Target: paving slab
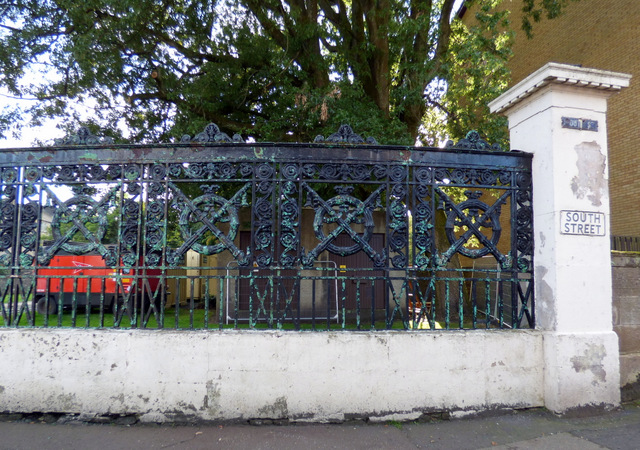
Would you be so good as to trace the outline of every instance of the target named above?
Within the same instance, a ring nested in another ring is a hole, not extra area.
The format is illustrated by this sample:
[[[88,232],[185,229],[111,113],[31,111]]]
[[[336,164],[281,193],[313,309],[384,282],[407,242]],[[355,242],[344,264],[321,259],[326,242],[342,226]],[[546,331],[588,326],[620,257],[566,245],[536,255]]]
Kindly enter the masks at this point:
[[[49,415],[28,419],[6,415],[0,425],[0,450],[27,450],[172,449],[237,449],[292,450],[331,449],[376,450],[433,449],[454,450],[501,449],[536,449],[588,450],[605,449],[636,450],[640,448],[640,404],[627,404],[622,409],[595,416],[582,418],[558,417],[542,409],[512,411],[461,419],[441,420],[425,423],[408,422],[370,423],[359,421],[337,424],[298,424],[276,425],[222,424],[180,425],[170,424],[159,425],[114,423],[106,424],[94,424],[62,418],[56,423],[49,423],[56,418]]]

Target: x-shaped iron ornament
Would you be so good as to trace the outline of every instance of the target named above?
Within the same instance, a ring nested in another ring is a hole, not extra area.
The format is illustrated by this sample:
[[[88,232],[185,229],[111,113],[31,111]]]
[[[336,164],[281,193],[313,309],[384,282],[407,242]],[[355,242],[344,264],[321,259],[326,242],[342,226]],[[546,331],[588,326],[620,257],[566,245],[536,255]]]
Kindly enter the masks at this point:
[[[173,258],[178,258],[191,248],[202,235],[207,231],[211,231],[221,242],[224,248],[228,249],[236,259],[239,265],[244,266],[248,265],[248,259],[245,253],[236,247],[232,240],[216,227],[215,223],[224,217],[229,209],[233,210],[242,196],[249,188],[250,184],[244,186],[233,195],[231,199],[224,199],[223,197],[215,196],[223,204],[211,214],[210,218],[204,213],[179,189],[172,182],[168,182],[169,186],[197,219],[194,223],[200,222],[204,225],[197,229],[194,233],[187,237],[181,247],[176,250]],[[212,193],[207,195],[212,198]]]
[[[50,190],[48,186],[43,187],[46,192],[58,207],[52,226],[56,223],[55,217],[59,217],[63,214],[67,214],[71,219],[73,225],[50,246],[43,250],[38,256],[38,262],[42,265],[47,265],[55,253],[61,248],[71,253],[78,254],[86,253],[92,250],[96,250],[106,259],[111,252],[101,243],[101,239],[89,230],[82,221],[78,219],[78,214],[69,209],[68,205],[82,203],[90,205],[94,202],[93,206],[88,206],[84,217],[91,217],[97,214],[101,214],[106,204],[114,199],[117,192],[121,189],[122,183],[117,184],[98,202],[86,196],[77,196],[63,202]],[[72,246],[68,241],[79,231],[90,242]]]
[[[343,218],[341,213],[336,212],[331,204],[328,204],[332,199],[326,201],[321,198],[317,192],[310,187],[307,183],[303,182],[302,185],[313,198],[314,203],[320,206],[320,211],[316,207],[316,214],[323,211],[338,225],[333,231],[326,236],[316,227],[316,234],[321,240],[320,244],[318,245],[306,255],[302,255],[302,262],[305,267],[311,266],[321,252],[329,248],[332,242],[343,232],[347,233],[357,245],[355,250],[348,250],[343,256],[357,252],[361,249],[374,261],[374,265],[378,266],[383,263],[384,255],[379,254],[369,245],[367,240],[362,238],[359,234],[350,227],[355,218],[365,213],[368,209],[372,209],[381,193],[387,187],[383,186],[378,187],[364,202],[347,195],[333,197],[333,199],[343,197],[354,200],[357,205],[352,211]]]
[[[452,243],[451,247],[440,257],[439,265],[445,265],[449,260],[472,235],[475,235],[485,248],[475,254],[467,254],[466,256],[477,258],[491,252],[500,264],[503,269],[507,269],[510,264],[510,258],[499,252],[497,248],[497,239],[499,239],[499,234],[497,234],[496,242],[492,242],[481,232],[480,228],[484,223],[491,222],[494,213],[507,199],[512,193],[506,192],[490,207],[484,203],[476,200],[472,206],[478,207],[484,209],[484,214],[479,216],[475,222],[467,215],[463,211],[468,203],[471,199],[456,205],[439,187],[435,187],[435,191],[443,200],[446,207],[450,208],[461,221],[462,225],[468,228],[466,232]]]

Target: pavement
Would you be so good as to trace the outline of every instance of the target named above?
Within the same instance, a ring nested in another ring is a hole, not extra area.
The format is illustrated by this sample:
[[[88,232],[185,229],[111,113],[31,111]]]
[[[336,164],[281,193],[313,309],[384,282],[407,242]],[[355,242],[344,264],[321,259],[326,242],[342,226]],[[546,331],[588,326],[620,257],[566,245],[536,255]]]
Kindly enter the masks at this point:
[[[623,405],[620,409],[594,416],[581,418],[558,417],[543,409],[519,410],[452,420],[436,420],[425,423],[382,423],[350,422],[338,424],[288,424],[284,425],[216,424],[196,425],[92,424],[59,418],[56,423],[44,423],[52,417],[22,417],[14,421],[9,414],[0,419],[0,449],[20,450],[79,449],[85,450],[98,449],[302,449],[389,449],[398,450],[422,448],[463,450],[468,449],[549,449],[576,450],[619,449],[640,450],[640,402]]]

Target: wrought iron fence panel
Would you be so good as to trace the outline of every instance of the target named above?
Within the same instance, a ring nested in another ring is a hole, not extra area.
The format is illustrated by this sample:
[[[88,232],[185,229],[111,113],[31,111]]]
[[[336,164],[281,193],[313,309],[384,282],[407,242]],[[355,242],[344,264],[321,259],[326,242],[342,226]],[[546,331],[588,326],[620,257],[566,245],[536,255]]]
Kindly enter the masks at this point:
[[[411,148],[337,142],[326,144],[265,144],[184,140],[180,144],[126,146],[100,142],[67,141],[50,148],[0,151],[0,222],[1,318],[4,326],[45,326],[176,328],[377,329],[517,328],[535,326],[532,271],[533,241],[530,156],[517,152],[502,152],[469,148]]]

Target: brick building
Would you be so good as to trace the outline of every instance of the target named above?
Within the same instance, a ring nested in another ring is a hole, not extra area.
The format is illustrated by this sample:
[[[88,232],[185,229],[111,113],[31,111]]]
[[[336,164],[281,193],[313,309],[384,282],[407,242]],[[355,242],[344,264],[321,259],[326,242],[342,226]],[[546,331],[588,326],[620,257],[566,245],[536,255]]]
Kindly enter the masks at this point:
[[[640,236],[640,132],[638,125],[640,114],[640,0],[584,0],[569,3],[561,16],[552,20],[544,19],[533,26],[534,39],[528,39],[520,28],[522,0],[503,0],[502,7],[510,9],[510,20],[516,32],[512,58],[509,64],[512,72],[511,87],[548,62],[557,62],[633,74],[631,87],[610,99],[608,115],[608,136],[610,157],[609,182],[611,201],[611,234],[615,236]],[[464,22],[473,20],[473,8],[465,11],[464,6],[460,13]]]

